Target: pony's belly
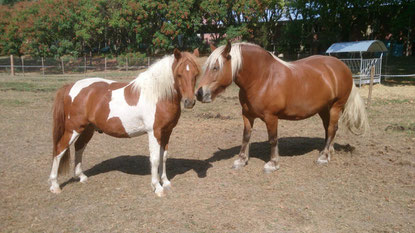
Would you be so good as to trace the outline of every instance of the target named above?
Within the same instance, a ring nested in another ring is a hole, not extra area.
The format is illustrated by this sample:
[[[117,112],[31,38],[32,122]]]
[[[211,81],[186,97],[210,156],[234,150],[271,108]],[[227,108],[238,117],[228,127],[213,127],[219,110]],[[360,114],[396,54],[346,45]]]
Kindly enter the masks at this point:
[[[289,114],[281,113],[283,114],[279,114],[278,117],[279,119],[288,120],[302,120],[310,117],[316,114],[317,113],[307,114]]]
[[[139,111],[129,111],[131,112],[126,112],[117,114],[108,119],[107,122],[108,124],[112,124],[114,129],[123,129],[123,130],[128,137],[134,137],[142,135],[152,130],[152,128],[154,120],[150,119],[144,115]]]
[[[279,117],[280,119],[291,120],[302,120],[310,117],[314,115],[320,111],[324,105],[315,105],[312,104],[308,105],[293,105],[287,106],[284,110],[280,112]]]
[[[148,132],[150,130],[146,126],[143,121],[138,121],[136,122],[123,122],[123,125],[127,134],[131,137],[134,137],[142,135]]]

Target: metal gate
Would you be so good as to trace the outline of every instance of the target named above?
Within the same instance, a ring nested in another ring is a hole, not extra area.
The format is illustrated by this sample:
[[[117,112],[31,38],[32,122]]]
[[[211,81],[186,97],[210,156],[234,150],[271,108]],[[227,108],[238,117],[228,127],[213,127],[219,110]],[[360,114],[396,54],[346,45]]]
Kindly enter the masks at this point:
[[[378,58],[365,59],[361,58],[339,59],[341,60],[351,69],[353,76],[355,84],[359,84],[360,87],[363,84],[367,84],[370,82],[371,68],[373,65],[375,68],[373,83],[380,83],[381,81],[381,74],[382,60],[383,54],[380,54],[382,55]]]

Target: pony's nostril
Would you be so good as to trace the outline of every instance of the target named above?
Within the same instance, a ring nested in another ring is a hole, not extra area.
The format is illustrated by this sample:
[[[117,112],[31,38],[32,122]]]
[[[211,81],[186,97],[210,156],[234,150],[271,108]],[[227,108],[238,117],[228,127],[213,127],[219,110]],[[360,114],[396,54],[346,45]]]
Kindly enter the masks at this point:
[[[185,99],[184,102],[184,106],[185,108],[189,108],[189,109],[193,107],[194,106],[196,101],[193,99],[194,100]]]
[[[196,94],[197,100],[202,101],[203,95],[203,91],[202,87],[200,87],[197,92]]]

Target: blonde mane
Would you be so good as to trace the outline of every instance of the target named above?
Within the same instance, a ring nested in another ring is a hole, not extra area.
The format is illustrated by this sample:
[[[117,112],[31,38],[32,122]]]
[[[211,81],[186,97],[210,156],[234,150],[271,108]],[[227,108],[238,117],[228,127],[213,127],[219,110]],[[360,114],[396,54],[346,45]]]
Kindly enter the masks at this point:
[[[171,99],[176,91],[174,87],[174,78],[173,74],[172,67],[174,60],[174,55],[169,55],[164,57],[159,61],[152,65],[144,72],[139,74],[137,78],[130,82],[133,91],[140,91],[140,96],[152,102],[156,102],[162,99]]]
[[[232,75],[232,79],[234,80],[237,73],[241,68],[243,64],[241,50],[241,46],[243,45],[254,46],[260,48],[262,48],[261,47],[255,44],[244,42],[240,42],[242,43],[238,43],[232,44],[232,45],[230,53],[231,57]],[[212,53],[208,58],[204,65],[203,70],[204,72],[208,69],[214,66],[217,62],[219,66],[219,70],[223,69],[224,59],[222,55],[222,54],[226,46],[224,45],[215,49]],[[293,64],[284,61],[275,56],[274,54],[270,52],[270,53],[274,58],[274,59],[278,61],[285,66],[291,69],[293,65]]]

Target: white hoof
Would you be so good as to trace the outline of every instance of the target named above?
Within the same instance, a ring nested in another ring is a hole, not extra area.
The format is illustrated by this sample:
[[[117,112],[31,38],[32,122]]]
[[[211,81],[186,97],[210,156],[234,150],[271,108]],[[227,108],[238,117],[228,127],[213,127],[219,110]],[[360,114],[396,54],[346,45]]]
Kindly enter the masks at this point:
[[[163,189],[167,191],[171,191],[172,190],[172,186],[170,182],[171,181],[166,181],[164,182],[163,183]]]
[[[246,166],[247,163],[244,161],[240,159],[236,159],[238,160],[235,160],[233,165],[232,168],[233,169],[237,170],[243,168],[245,166]]]
[[[80,175],[79,179],[80,177],[80,182],[82,183],[86,183],[88,179],[89,178],[85,175],[84,174]]]
[[[61,189],[58,184],[56,187],[56,185],[52,185],[50,188],[50,190],[51,192],[56,194],[60,194],[62,190]]]
[[[335,150],[333,146],[330,146],[329,151],[330,155],[331,154],[335,153]]]
[[[316,162],[318,162],[316,163],[322,165],[329,164],[327,163],[331,160],[328,158],[324,155],[323,155],[319,157]]]
[[[158,188],[155,190],[155,194],[159,197],[164,197],[165,195],[164,189],[161,187],[159,188]]]
[[[271,173],[279,169],[279,165],[277,164],[276,166],[275,163],[270,161],[271,162],[266,163],[264,167],[264,173]]]

